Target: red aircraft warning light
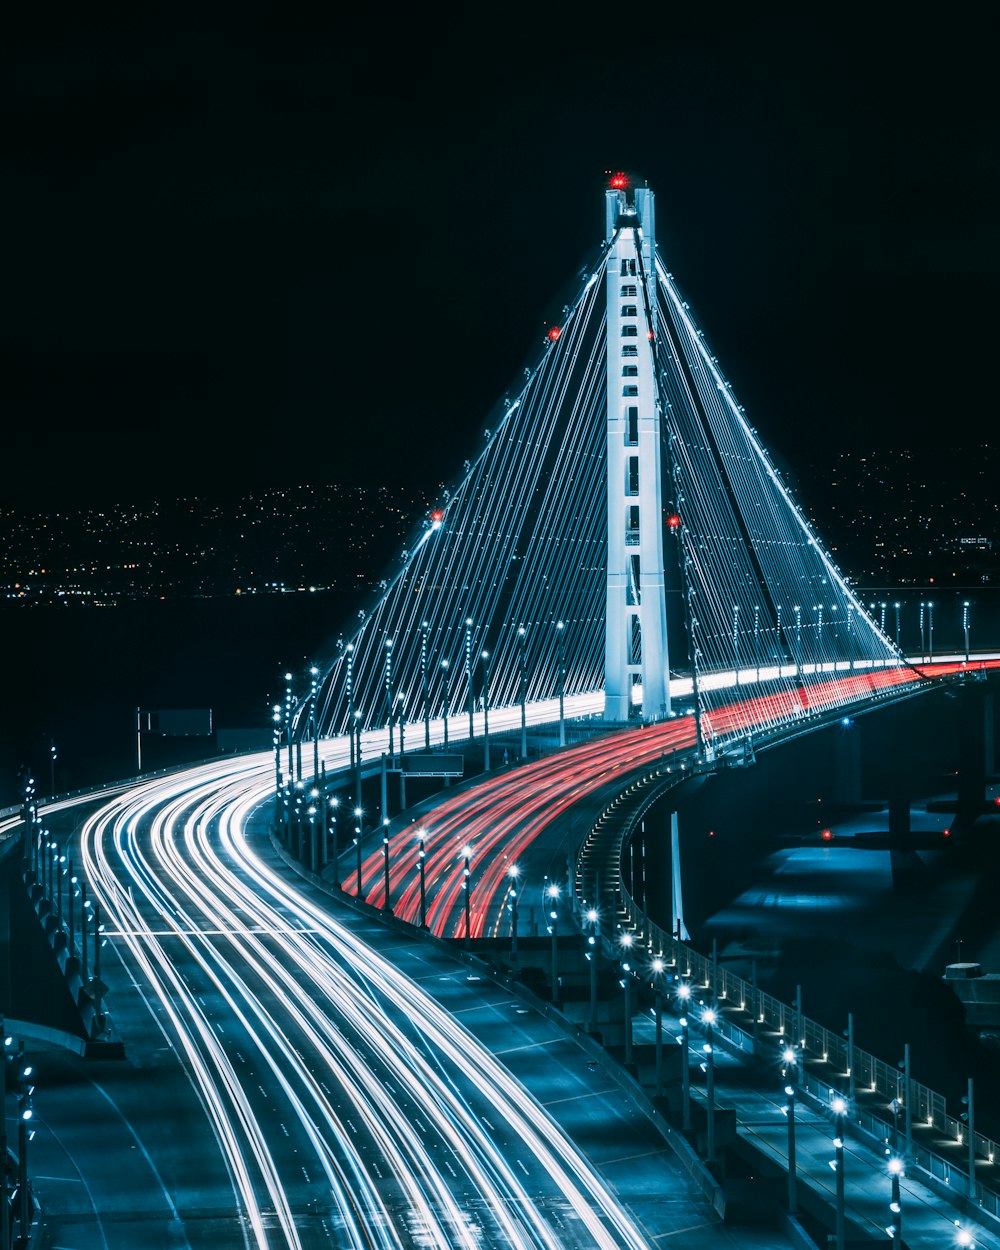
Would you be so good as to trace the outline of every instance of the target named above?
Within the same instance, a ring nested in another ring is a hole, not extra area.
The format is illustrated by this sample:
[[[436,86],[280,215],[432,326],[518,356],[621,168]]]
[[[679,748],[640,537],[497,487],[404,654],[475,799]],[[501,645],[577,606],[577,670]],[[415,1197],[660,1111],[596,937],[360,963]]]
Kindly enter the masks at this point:
[[[681,521],[679,514],[675,513],[671,513],[667,519],[667,525],[672,530],[676,530],[680,527]]]
[[[558,340],[561,334],[561,327],[554,325],[547,331],[547,336],[550,341],[554,342]]]
[[[610,189],[623,190],[628,188],[629,182],[627,175],[622,172],[617,172],[611,176],[609,185]]]
[[[833,834],[831,829],[827,828],[822,830],[821,836],[824,842],[829,842],[833,840]]]

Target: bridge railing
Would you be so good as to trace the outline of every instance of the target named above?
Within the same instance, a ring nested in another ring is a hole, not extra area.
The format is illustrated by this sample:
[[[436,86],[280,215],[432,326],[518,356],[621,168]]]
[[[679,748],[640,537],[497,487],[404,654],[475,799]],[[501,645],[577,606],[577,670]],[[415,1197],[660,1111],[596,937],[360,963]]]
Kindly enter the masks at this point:
[[[891,1142],[907,1155],[909,1162],[955,1194],[968,1198],[981,1210],[1000,1219],[1000,1144],[982,1134],[975,1133],[976,1176],[970,1178],[967,1127],[961,1120],[947,1113],[945,1096],[910,1077],[908,1084],[898,1065],[889,1064],[855,1045],[853,1051],[855,1099],[851,1105],[851,1119],[862,1132],[880,1141]],[[847,1097],[851,1088],[851,1046],[844,1036],[801,1014],[796,1007],[760,990],[755,984],[718,965],[718,960],[699,952],[644,917],[628,895],[629,913],[634,925],[633,943],[662,958],[673,976],[690,984],[694,1000],[716,1007],[732,1006],[748,1014],[754,1023],[750,1031],[728,1015],[720,1012],[713,1026],[717,1035],[743,1053],[760,1053],[763,1047],[759,1034],[761,1028],[771,1035],[772,1044],[797,1041],[801,1048],[800,1087],[826,1106],[834,1088]],[[910,1101],[909,1124],[923,1135],[932,1135],[933,1146],[906,1132],[905,1102]],[[899,1112],[892,1114],[891,1103],[898,1099]]]

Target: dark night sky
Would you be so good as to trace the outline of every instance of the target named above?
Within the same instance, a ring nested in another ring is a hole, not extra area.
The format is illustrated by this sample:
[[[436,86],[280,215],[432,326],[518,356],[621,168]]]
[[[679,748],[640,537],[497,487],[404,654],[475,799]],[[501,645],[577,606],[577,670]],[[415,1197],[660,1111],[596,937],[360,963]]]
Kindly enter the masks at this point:
[[[748,415],[782,463],[925,435],[969,442],[992,434],[996,416],[992,367],[998,279],[997,114],[993,37],[982,6],[657,5],[600,21],[576,6],[413,8],[402,22],[384,5],[358,6],[360,12],[248,3],[183,10],[25,7],[2,55],[5,237],[2,390],[6,500],[89,498],[331,480],[449,480],[480,437],[489,409],[541,344],[545,318],[557,318],[579,267],[602,240],[605,170],[622,168],[645,178],[657,193],[657,239]]]

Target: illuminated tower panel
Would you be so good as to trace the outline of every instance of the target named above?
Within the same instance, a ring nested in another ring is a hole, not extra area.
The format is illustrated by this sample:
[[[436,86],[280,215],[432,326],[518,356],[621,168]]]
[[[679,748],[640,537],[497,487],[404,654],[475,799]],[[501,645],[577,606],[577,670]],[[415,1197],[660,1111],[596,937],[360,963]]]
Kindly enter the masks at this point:
[[[648,189],[635,189],[631,203],[626,190],[614,188],[606,193],[607,259],[607,437],[608,539],[605,680],[605,720],[626,721],[638,694],[644,720],[654,720],[670,714],[663,549],[660,420],[654,376],[655,323],[654,196]]]

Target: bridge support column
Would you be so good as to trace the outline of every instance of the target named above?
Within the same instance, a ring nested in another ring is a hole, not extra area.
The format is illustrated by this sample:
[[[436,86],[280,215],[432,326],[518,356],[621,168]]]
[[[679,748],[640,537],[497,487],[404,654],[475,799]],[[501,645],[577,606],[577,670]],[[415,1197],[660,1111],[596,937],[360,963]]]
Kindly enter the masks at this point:
[[[670,818],[671,834],[671,931],[676,940],[687,941],[690,937],[684,921],[678,812],[673,811]]]
[[[987,775],[992,771],[993,753],[992,733],[993,721],[992,693],[977,685],[969,684],[962,688],[958,764],[958,810],[972,812],[981,810],[985,801]]]
[[[838,726],[836,731],[834,773],[834,799],[836,803],[847,806],[857,806],[862,800],[862,773],[861,769],[862,747],[860,725],[854,720],[847,724]]]

